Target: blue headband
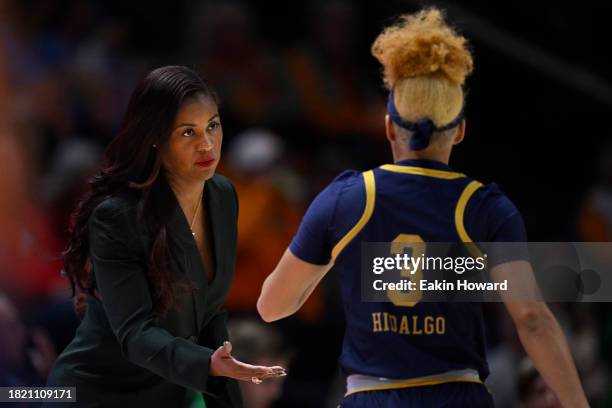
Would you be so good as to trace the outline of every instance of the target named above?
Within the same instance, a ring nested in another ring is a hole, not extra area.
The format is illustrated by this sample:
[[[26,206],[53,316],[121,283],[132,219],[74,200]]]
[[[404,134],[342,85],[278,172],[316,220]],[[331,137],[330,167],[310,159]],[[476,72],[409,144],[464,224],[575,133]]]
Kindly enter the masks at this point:
[[[402,119],[397,110],[394,103],[393,90],[388,94],[387,110],[390,117],[394,123],[403,128],[412,132],[413,134],[410,140],[410,146],[412,150],[420,150],[424,149],[429,145],[431,137],[434,132],[442,132],[454,128],[463,120],[464,116],[463,107],[455,119],[449,123],[437,128],[431,119],[422,119],[415,122],[412,122]]]

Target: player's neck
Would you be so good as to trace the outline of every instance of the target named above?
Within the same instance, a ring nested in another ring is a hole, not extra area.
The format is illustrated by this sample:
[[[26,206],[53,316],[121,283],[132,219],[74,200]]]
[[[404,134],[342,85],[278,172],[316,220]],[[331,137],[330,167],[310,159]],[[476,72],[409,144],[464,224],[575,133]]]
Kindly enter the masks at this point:
[[[404,160],[410,159],[415,160],[428,160],[440,162],[448,165],[451,153],[451,149],[447,148],[442,149],[438,149],[433,146],[431,146],[423,150],[418,151],[407,149],[402,149],[398,152],[395,148],[393,154],[394,158],[394,162],[398,162]]]

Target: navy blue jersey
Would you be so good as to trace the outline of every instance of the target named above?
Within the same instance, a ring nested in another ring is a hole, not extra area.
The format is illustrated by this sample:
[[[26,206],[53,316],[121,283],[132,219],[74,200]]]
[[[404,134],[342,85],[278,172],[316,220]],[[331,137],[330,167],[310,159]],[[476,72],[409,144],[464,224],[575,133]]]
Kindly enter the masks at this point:
[[[484,185],[438,162],[426,160],[405,160],[392,165],[385,165],[366,172],[346,171],[336,178],[311,204],[290,247],[291,253],[308,263],[324,265],[334,260],[334,270],[339,279],[347,325],[340,362],[346,374],[358,374],[395,379],[407,379],[430,376],[455,370],[475,369],[483,382],[488,374],[485,352],[484,328],[481,307],[479,303],[457,303],[409,302],[399,297],[388,302],[370,303],[361,301],[360,274],[361,242],[403,242],[407,245],[422,242],[516,242],[527,241],[522,218],[514,205],[494,184]]]

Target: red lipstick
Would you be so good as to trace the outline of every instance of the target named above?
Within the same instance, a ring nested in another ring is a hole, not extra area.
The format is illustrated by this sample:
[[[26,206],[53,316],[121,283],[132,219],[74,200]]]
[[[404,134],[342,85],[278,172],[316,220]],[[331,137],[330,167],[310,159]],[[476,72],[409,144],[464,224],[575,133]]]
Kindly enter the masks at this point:
[[[199,159],[195,164],[201,167],[207,168],[212,166],[214,164],[215,160],[214,158],[202,158],[204,159]]]

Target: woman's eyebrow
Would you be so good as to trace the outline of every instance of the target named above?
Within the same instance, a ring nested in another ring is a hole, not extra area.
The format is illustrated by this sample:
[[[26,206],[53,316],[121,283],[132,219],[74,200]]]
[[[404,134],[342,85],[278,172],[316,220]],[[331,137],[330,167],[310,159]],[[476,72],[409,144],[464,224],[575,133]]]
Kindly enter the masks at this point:
[[[197,124],[187,123],[182,123],[180,124],[176,126],[175,125],[175,129],[181,127],[187,126],[192,127],[197,127]]]
[[[199,126],[197,124],[189,123],[182,123],[175,126],[175,129],[181,127],[187,126],[191,127],[195,127]],[[207,122],[209,122],[216,118],[217,117],[219,117],[219,113],[215,113],[214,115],[209,118]]]

